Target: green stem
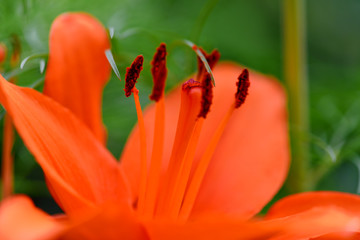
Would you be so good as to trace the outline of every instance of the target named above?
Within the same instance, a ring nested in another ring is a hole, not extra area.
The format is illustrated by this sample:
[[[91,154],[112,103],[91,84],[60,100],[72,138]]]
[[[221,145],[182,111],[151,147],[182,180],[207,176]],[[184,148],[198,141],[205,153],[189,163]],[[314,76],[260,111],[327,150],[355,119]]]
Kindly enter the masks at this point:
[[[308,180],[309,146],[305,136],[309,133],[308,103],[308,93],[306,63],[305,24],[305,0],[284,0],[284,74],[289,96],[290,130],[291,128],[292,161],[287,184],[291,192],[300,192],[308,189],[309,179]]]

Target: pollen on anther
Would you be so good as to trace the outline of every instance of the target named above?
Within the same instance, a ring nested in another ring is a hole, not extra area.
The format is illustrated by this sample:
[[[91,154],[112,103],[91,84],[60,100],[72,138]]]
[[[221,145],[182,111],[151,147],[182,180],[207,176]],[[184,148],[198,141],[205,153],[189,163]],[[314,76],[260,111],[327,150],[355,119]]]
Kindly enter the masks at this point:
[[[153,77],[153,81],[154,83],[152,93],[149,97],[151,100],[158,101],[163,95],[165,86],[165,82],[167,77],[166,58],[167,53],[166,51],[166,47],[165,43],[162,43],[157,49],[157,50],[155,54],[151,63],[152,66],[151,71]]]
[[[212,104],[213,94],[213,85],[210,74],[208,73],[206,73],[201,83],[202,91],[201,109],[199,114],[198,117],[206,118],[207,114],[209,113],[211,104]]]
[[[235,108],[239,108],[245,101],[246,98],[248,94],[248,89],[250,85],[249,77],[249,73],[247,69],[244,69],[238,78],[238,82],[236,83],[237,87],[237,91],[235,94]]]
[[[125,83],[125,87],[124,89],[126,98],[127,97],[131,96],[131,94],[136,83],[140,75],[141,70],[142,72],[142,67],[144,59],[142,55],[140,55],[136,57],[136,58],[131,65],[131,66],[126,69]]]

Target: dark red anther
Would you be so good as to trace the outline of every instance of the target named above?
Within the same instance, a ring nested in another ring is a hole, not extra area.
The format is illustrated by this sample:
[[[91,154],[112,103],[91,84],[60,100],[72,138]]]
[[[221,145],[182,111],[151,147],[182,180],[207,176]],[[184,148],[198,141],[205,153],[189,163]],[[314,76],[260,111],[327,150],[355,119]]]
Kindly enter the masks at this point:
[[[201,117],[206,118],[207,115],[210,110],[210,107],[212,103],[213,95],[213,85],[212,80],[210,74],[206,72],[203,79],[201,83],[202,91],[202,96],[200,113],[199,113],[198,117]]]
[[[205,57],[208,63],[210,68],[213,69],[214,66],[216,65],[220,58],[220,53],[218,50],[214,49],[210,54],[206,53],[206,51],[201,48],[199,48],[199,49]],[[200,79],[202,75],[205,71],[205,67],[203,62],[201,60],[199,56],[198,59],[198,74],[197,78]]]
[[[152,93],[149,97],[151,100],[158,101],[163,95],[165,86],[165,82],[167,77],[166,58],[167,53],[166,51],[166,47],[165,43],[161,43],[161,45],[157,48],[157,52],[155,54],[151,63],[152,65],[151,72],[153,77],[153,81],[154,83]]]
[[[189,79],[189,80],[182,84],[182,90],[184,91],[188,91],[193,88],[196,87],[201,87],[201,83],[197,81],[196,81],[193,79]]]
[[[126,69],[125,83],[125,87],[124,92],[125,90],[125,96],[128,97],[130,96],[140,74],[140,73],[142,70],[143,61],[144,59],[142,55],[140,55],[136,57],[136,58],[131,65],[131,66]]]
[[[235,95],[235,108],[239,108],[245,101],[246,98],[248,94],[248,89],[250,85],[249,77],[249,73],[247,69],[244,69],[238,78],[238,82],[236,83],[237,87],[237,91]]]

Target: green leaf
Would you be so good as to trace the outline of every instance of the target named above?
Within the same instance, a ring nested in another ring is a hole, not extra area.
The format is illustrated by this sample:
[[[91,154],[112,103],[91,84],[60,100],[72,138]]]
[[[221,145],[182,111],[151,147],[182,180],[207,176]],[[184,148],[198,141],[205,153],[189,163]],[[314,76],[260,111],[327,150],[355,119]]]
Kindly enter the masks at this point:
[[[111,40],[114,36],[115,31],[113,27],[109,27],[108,30],[108,32],[109,34]]]
[[[46,63],[44,59],[41,59],[39,65],[41,75],[43,72],[44,72]]]
[[[22,60],[20,65],[20,69],[23,69],[26,63],[31,60],[39,58],[47,58],[48,56],[48,54],[46,53],[43,53],[39,54],[34,54],[27,57]]]
[[[105,54],[114,72],[120,81],[121,81],[121,78],[120,73],[117,67],[112,53],[110,49],[107,49],[105,52]]]
[[[27,86],[30,88],[33,88],[34,89],[41,85],[44,81],[45,79],[46,78],[42,77],[38,79],[31,84]]]

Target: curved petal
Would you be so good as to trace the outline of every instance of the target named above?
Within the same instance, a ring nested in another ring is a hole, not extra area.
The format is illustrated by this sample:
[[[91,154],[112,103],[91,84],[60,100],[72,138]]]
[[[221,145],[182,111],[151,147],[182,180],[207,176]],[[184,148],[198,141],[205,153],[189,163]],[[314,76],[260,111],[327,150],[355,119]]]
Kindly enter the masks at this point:
[[[204,179],[191,216],[195,218],[202,214],[217,213],[228,214],[238,218],[249,218],[260,210],[269,201],[282,185],[287,173],[289,161],[289,152],[287,126],[286,99],[283,88],[274,80],[254,72],[250,72],[250,82],[249,95],[244,105],[239,109],[235,111],[217,147]],[[234,95],[236,91],[236,81],[243,68],[229,63],[221,63],[213,71],[216,83],[213,104],[210,112],[204,123],[197,151],[196,159],[199,159],[220,121],[234,101]],[[139,136],[137,126],[130,136],[121,158],[122,166],[130,181],[134,192],[138,192],[138,184],[140,164]],[[166,113],[165,129],[164,168],[168,163],[174,139],[180,103],[180,91],[177,89],[165,97]],[[151,154],[155,110],[154,105],[145,110],[145,121],[147,134],[148,160]]]
[[[360,239],[360,233],[336,233],[334,234],[327,234],[320,237],[315,238],[311,238],[311,240],[356,240]]]
[[[306,238],[325,239],[352,239],[360,233],[360,196],[346,193],[334,192],[309,192],[292,195],[281,200],[274,204],[269,211],[266,217],[268,219],[273,219],[276,221],[284,221],[284,224],[288,224],[289,236]],[[285,237],[279,239],[289,239]]]
[[[291,195],[280,200],[273,205],[268,212],[266,217],[269,219],[284,217],[298,213],[302,212],[309,209],[319,207],[335,207],[342,208],[343,210],[352,214],[360,216],[360,196],[352,194],[339,192],[323,191],[317,191],[315,192],[308,192],[297,194]]]
[[[356,217],[352,214],[345,213],[341,208],[333,207],[318,207],[285,217],[268,220],[274,224],[282,225],[285,230],[276,237],[270,239],[273,240],[294,240],[315,238],[334,233],[342,233],[342,236],[351,236],[355,232],[359,230],[360,224],[360,220],[358,216]]]
[[[41,166],[51,186],[52,193],[56,194],[55,198],[67,213],[71,213],[82,207],[87,207],[94,204],[95,205],[110,200],[126,201],[129,204],[130,197],[125,180],[118,168],[116,161],[110,153],[97,141],[92,133],[77,118],[72,115],[70,111],[51,99],[31,89],[18,87],[8,82],[0,76],[0,101],[14,121],[14,125],[28,148],[34,155],[36,159]]]
[[[110,66],[105,56],[105,50],[110,48],[110,43],[105,29],[100,22],[90,15],[85,13],[64,13],[56,18],[52,25],[49,38],[49,59],[45,78],[44,93],[71,110],[71,111],[89,127],[99,141],[105,144],[106,134],[102,122],[102,94],[104,86],[110,76]]]
[[[34,206],[31,200],[27,196],[19,195],[8,198],[1,202],[0,207],[0,239],[5,240],[16,240],[20,239],[25,240],[38,240],[53,239],[65,230],[66,226],[54,220],[53,218]]]

